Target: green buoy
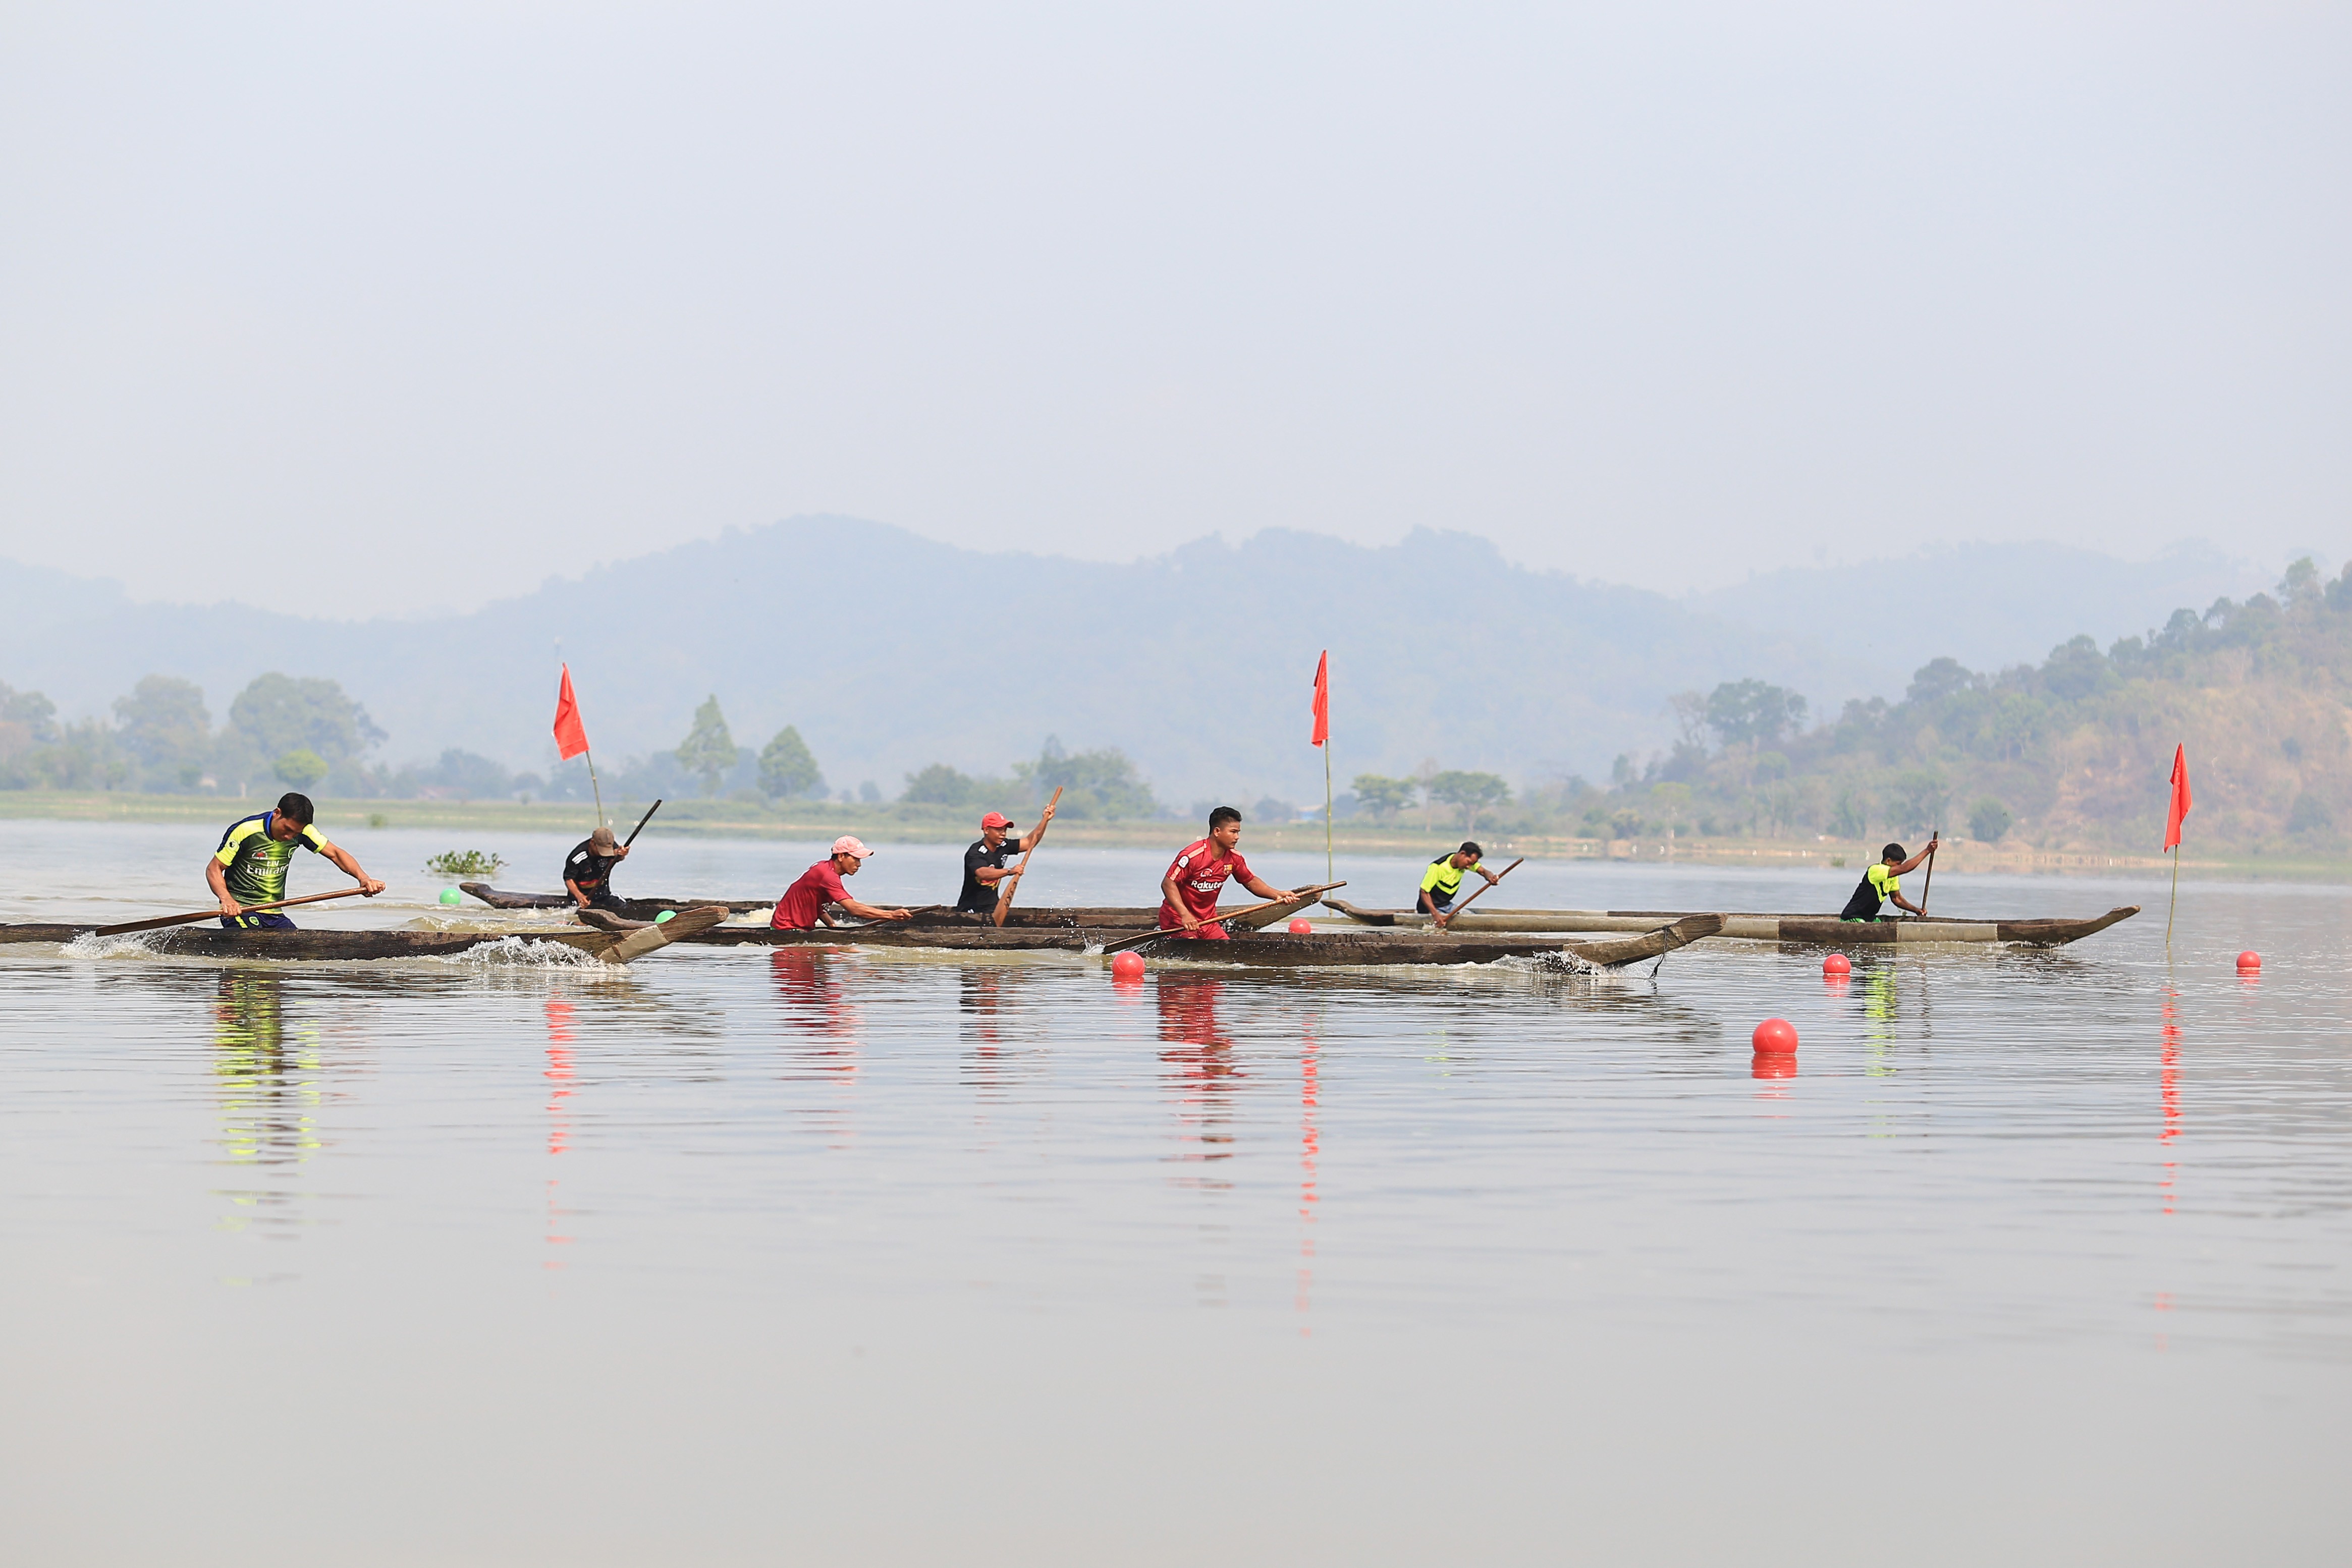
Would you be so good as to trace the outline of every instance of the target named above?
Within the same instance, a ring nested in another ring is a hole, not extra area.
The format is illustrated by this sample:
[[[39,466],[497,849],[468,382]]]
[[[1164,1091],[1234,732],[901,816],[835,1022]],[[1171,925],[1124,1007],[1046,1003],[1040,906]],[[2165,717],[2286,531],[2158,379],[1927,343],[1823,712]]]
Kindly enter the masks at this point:
[[[456,887],[449,887],[442,890],[438,896],[440,904],[448,905],[456,905],[461,902],[461,894]]]
[[[666,924],[674,917],[676,910],[666,909],[659,912],[655,918],[655,925]]]

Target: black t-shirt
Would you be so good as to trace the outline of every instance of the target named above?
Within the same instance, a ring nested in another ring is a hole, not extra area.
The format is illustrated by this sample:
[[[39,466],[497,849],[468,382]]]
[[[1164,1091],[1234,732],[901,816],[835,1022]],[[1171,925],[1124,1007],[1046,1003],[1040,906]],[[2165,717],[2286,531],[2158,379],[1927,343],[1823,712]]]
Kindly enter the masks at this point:
[[[566,859],[564,875],[566,880],[587,889],[606,883],[612,868],[618,863],[619,857],[599,855],[594,852],[593,839],[578,844]]]
[[[975,873],[982,868],[1005,870],[1007,861],[1019,852],[1018,841],[1009,834],[996,849],[991,850],[984,840],[977,841],[965,851],[963,881],[956,908],[961,911],[992,914],[996,907],[1001,883],[982,884]]]

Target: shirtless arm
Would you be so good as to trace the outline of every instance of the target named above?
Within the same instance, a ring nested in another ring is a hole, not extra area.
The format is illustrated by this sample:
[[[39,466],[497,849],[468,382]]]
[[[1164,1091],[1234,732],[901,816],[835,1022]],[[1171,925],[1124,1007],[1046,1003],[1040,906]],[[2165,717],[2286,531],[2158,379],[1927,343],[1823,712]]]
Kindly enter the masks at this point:
[[[361,884],[364,896],[373,897],[383,891],[385,883],[370,877],[353,856],[338,845],[329,842],[319,852],[332,863],[351,876]]]
[[[904,921],[911,918],[911,912],[906,909],[886,909],[869,905],[852,897],[845,896],[837,901],[840,907],[845,912],[865,920],[875,921]]]
[[[243,906],[229,894],[226,883],[226,869],[216,857],[208,857],[205,874],[208,886],[217,898],[222,915],[234,918],[243,913]]]
[[[1163,879],[1160,888],[1165,904],[1175,912],[1181,928],[1196,933],[1202,923],[1190,912],[1182,899],[1175,878],[1171,875]]]

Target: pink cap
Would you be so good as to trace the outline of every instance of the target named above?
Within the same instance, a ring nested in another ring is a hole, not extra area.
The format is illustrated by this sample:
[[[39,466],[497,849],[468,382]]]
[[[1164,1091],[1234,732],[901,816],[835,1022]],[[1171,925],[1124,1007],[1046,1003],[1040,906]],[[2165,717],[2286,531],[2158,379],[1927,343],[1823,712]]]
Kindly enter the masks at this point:
[[[862,861],[875,853],[857,838],[845,835],[835,840],[832,846],[832,854],[846,854]]]
[[[1013,824],[1010,818],[1000,812],[992,811],[982,818],[981,825],[983,830],[1011,828]]]

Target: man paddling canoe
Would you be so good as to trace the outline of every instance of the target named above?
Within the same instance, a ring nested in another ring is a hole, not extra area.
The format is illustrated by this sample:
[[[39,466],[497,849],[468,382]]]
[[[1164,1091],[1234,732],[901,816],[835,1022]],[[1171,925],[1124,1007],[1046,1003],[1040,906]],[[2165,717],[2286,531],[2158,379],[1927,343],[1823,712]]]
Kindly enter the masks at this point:
[[[1931,837],[1930,844],[1918,854],[1906,858],[1903,845],[1895,842],[1884,846],[1882,861],[1868,867],[1839,918],[1845,921],[1867,922],[1880,918],[1885,900],[1890,900],[1899,908],[1916,915],[1926,913],[1899,892],[1899,877],[1925,862],[1937,847],[1937,837]]]
[[[579,908],[598,908],[625,914],[625,904],[610,888],[611,870],[631,852],[627,846],[620,844],[610,827],[601,826],[572,850],[565,861],[564,887]]]
[[[865,860],[874,853],[855,836],[844,836],[835,841],[829,857],[812,864],[777,903],[771,922],[772,929],[811,930],[821,923],[828,926],[837,924],[825,912],[827,904],[838,904],[846,913],[866,921],[904,921],[911,918],[911,912],[903,908],[887,909],[869,905],[848,895],[842,878],[856,874]]]
[[[247,914],[245,905],[283,902],[288,869],[297,847],[322,855],[358,882],[364,895],[372,897],[383,891],[384,883],[369,876],[352,854],[328,841],[314,828],[314,804],[304,794],[290,792],[281,797],[275,809],[231,823],[205,868],[206,882],[219,901],[222,925],[228,928],[295,930],[294,921],[276,910]]]
[[[1051,803],[1043,809],[1037,825],[1027,834],[1016,840],[1009,836],[1014,824],[1001,812],[989,812],[982,821],[982,838],[968,848],[963,856],[963,882],[955,908],[960,912],[993,915],[1001,894],[1019,879],[1020,871],[1005,866],[1006,858],[1014,853],[1027,854],[1041,841],[1055,812]]]
[[[1217,918],[1218,896],[1228,879],[1234,880],[1263,900],[1303,903],[1312,895],[1275,888],[1255,876],[1237,850],[1243,818],[1237,809],[1222,805],[1210,813],[1208,836],[1187,846],[1171,863],[1161,883],[1163,900],[1158,913],[1157,928],[1165,931],[1181,930],[1186,938],[1230,939]]]
[[[1475,871],[1490,886],[1499,882],[1500,878],[1482,864],[1483,850],[1475,841],[1465,841],[1458,850],[1432,862],[1422,876],[1417,900],[1420,911],[1432,916],[1433,925],[1441,929],[1446,928],[1466,873]]]

